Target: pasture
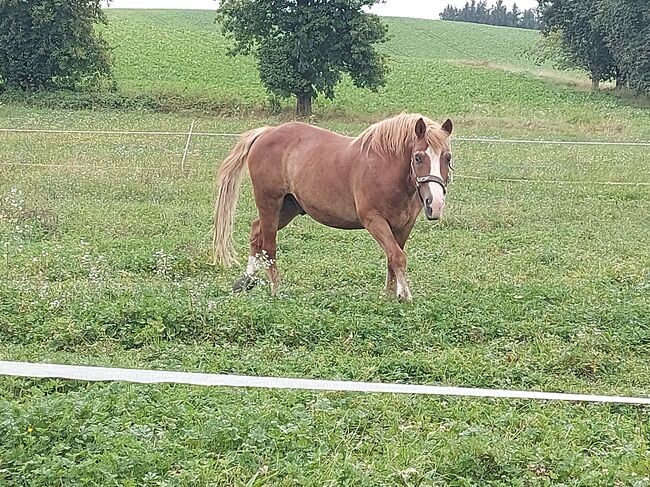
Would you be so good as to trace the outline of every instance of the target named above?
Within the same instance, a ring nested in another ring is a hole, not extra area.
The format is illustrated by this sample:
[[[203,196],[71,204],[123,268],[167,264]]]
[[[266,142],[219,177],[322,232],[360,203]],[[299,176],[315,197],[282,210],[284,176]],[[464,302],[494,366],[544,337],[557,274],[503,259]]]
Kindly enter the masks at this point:
[[[265,286],[235,297],[229,287],[242,268],[223,271],[209,265],[214,170],[235,142],[229,137],[193,136],[185,174],[179,171],[185,136],[0,133],[0,355],[1,359],[263,375],[629,395],[646,395],[650,387],[650,187],[648,147],[523,145],[454,141],[457,175],[451,186],[445,218],[437,224],[419,220],[407,245],[413,304],[405,305],[382,296],[385,267],[382,252],[367,233],[332,230],[300,217],[279,234],[280,295],[273,300]],[[0,382],[0,482],[15,485],[650,485],[650,418],[648,408],[478,399],[202,388],[173,385],[90,384],[65,381],[3,378]],[[593,95],[538,75],[523,60],[509,62],[508,46],[531,43],[534,33],[517,30],[392,19],[394,38],[385,48],[396,55],[390,85],[379,95],[359,91],[344,83],[334,101],[315,104],[317,123],[353,135],[372,121],[400,110],[417,110],[436,118],[453,117],[459,136],[505,136],[536,139],[650,140],[649,111],[604,94]],[[211,13],[111,12],[107,39],[121,39],[118,78],[123,90],[199,99],[225,100],[241,112],[231,118],[198,112],[86,111],[0,106],[0,127],[184,131],[196,119],[195,131],[232,133],[286,118],[259,113],[266,99],[248,59],[214,61],[203,46],[212,35]],[[249,225],[255,212],[246,179],[236,218],[237,250],[245,258]],[[438,39],[453,39],[465,30],[492,36],[498,49],[481,48],[469,34],[438,51]],[[554,180],[558,183],[498,181],[494,178]],[[138,48],[125,53],[127,35]],[[598,184],[605,181],[632,183],[618,186]]]

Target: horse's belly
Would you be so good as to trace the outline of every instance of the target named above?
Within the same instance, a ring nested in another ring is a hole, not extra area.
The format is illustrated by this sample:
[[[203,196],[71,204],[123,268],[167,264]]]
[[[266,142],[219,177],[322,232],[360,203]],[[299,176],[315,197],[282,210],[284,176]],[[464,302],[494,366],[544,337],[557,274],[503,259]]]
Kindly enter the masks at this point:
[[[300,205],[307,214],[316,221],[327,226],[342,229],[359,229],[363,227],[358,218],[354,204],[349,205],[340,200],[329,200],[330,205],[320,204],[295,196]]]
[[[318,222],[331,227],[345,229],[354,229],[363,228],[358,218],[354,195],[351,186],[350,166],[330,150],[330,157],[322,160],[318,163],[313,162],[323,158],[322,149],[316,153],[308,153],[305,158],[291,160],[287,165],[287,181],[291,191],[300,205],[308,215]]]
[[[364,226],[356,219],[345,219],[333,217],[330,215],[321,212],[307,211],[307,214],[311,217],[316,221],[324,225],[335,228],[342,229],[360,229]]]

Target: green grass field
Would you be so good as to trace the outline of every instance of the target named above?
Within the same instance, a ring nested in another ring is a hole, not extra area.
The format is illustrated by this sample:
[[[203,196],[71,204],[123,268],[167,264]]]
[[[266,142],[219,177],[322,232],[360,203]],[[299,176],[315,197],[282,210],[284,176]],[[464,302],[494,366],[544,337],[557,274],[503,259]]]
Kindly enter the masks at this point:
[[[413,303],[407,306],[383,297],[384,265],[382,253],[367,233],[331,230],[301,217],[280,234],[279,268],[284,281],[279,298],[273,299],[265,286],[243,296],[232,296],[229,285],[241,269],[223,271],[208,265],[214,170],[235,142],[232,138],[193,137],[185,175],[179,172],[185,137],[0,133],[0,359],[194,371],[646,396],[650,388],[650,155],[647,147],[510,145],[454,142],[458,176],[451,187],[446,216],[439,224],[419,221],[407,246]],[[650,409],[637,407],[457,398],[225,389],[167,385],[91,384],[67,381],[2,378],[0,388],[0,485],[258,485],[650,486]],[[455,119],[458,134],[536,138],[650,140],[649,111],[606,94],[592,95],[537,74],[521,59],[508,56],[512,46],[527,46],[536,34],[519,30],[390,19],[394,71],[386,91],[377,95],[342,86],[335,102],[317,104],[316,122],[344,133],[357,134],[367,122],[404,109]],[[111,12],[107,38],[116,45],[117,76],[122,90],[241,104],[239,116],[214,116],[201,110],[166,113],[104,110],[86,111],[36,109],[14,104],[0,105],[0,127],[184,131],[194,119],[196,132],[234,132],[287,118],[259,112],[265,98],[249,59],[228,60],[209,13]],[[246,181],[237,214],[235,239],[242,259],[255,210]],[[498,177],[559,180],[558,184],[500,182]],[[641,182],[646,186],[603,186],[601,181]],[[423,63],[432,70],[425,76],[413,68]]]

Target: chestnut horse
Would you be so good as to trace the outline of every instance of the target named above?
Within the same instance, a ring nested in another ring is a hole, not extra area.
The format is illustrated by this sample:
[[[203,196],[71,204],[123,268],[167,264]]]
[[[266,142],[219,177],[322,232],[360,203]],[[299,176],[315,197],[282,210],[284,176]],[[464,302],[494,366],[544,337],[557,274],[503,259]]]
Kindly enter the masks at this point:
[[[421,209],[429,220],[438,220],[442,215],[451,168],[450,137],[453,123],[448,119],[441,125],[418,114],[401,114],[372,125],[354,139],[304,123],[292,122],[273,127],[262,127],[244,133],[217,172],[218,197],[215,203],[213,251],[214,262],[227,267],[236,262],[232,239],[233,218],[244,168],[247,163],[259,216],[252,224],[249,256],[246,274],[235,282],[233,290],[248,289],[254,285],[256,272],[266,266],[273,296],[278,291],[279,277],[276,264],[276,233],[298,215],[306,214],[322,224],[339,229],[366,229],[384,250],[387,260],[386,292],[406,301],[412,300],[406,276],[406,256],[403,249]]]

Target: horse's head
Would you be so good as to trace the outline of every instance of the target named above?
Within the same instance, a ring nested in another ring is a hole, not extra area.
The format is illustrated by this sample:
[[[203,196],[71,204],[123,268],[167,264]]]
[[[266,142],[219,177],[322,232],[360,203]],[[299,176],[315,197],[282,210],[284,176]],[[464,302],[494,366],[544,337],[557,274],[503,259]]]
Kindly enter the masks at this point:
[[[413,178],[427,218],[431,220],[437,220],[441,218],[445,202],[446,193],[452,167],[451,162],[451,147],[449,137],[452,133],[453,123],[448,119],[440,126],[428,126],[422,117],[415,124],[415,138],[410,161]]]

